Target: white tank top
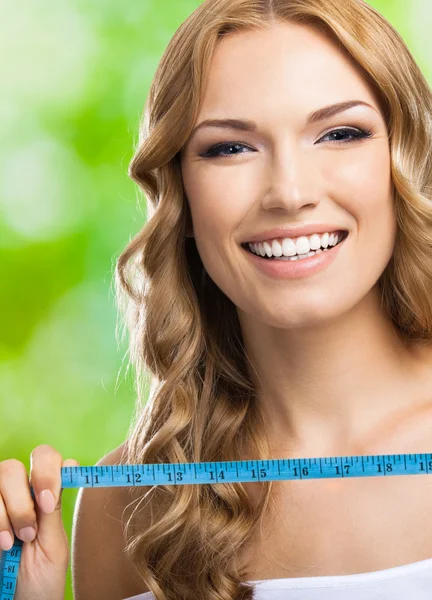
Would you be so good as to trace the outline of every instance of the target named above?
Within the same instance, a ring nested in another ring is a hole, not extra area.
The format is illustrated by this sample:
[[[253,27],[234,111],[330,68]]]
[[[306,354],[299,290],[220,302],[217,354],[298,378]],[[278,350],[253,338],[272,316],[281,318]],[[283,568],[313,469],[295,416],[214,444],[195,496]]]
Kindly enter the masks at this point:
[[[254,600],[407,600],[432,600],[432,558],[424,560],[383,570],[357,574],[260,580],[248,581],[255,584]],[[155,600],[151,591],[131,597],[123,600]]]

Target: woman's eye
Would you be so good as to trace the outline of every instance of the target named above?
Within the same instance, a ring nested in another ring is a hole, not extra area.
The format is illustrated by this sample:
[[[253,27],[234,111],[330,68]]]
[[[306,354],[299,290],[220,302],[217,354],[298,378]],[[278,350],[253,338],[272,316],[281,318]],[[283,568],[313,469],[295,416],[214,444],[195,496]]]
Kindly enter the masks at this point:
[[[331,139],[330,142],[336,144],[344,144],[363,139],[372,137],[373,132],[369,130],[349,128],[343,128],[330,131],[321,138],[320,139],[322,140],[331,136],[336,136],[336,139]],[[221,153],[225,150],[244,148],[248,149],[248,146],[237,142],[224,142],[212,146],[203,153],[198,155],[204,158],[212,158],[216,157],[227,158],[231,156],[235,156],[239,154],[243,154],[244,152],[235,153],[231,152],[227,154]],[[348,139],[339,139],[344,137],[349,135]]]

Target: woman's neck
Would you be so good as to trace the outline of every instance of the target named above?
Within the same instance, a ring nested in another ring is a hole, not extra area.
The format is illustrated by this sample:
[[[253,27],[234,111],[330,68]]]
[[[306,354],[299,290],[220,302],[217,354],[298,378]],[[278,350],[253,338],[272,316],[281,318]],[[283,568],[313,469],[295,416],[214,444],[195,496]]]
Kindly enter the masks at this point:
[[[379,296],[375,291],[363,303],[335,323],[306,328],[276,329],[242,314],[241,319],[247,353],[253,367],[249,370],[257,388],[271,445],[282,450],[308,449],[318,455],[331,455],[339,448],[344,455],[349,447],[367,446],[379,432],[380,436],[390,432],[404,416],[428,399],[421,394],[430,394],[432,349],[416,350],[408,346],[386,315],[380,309]]]

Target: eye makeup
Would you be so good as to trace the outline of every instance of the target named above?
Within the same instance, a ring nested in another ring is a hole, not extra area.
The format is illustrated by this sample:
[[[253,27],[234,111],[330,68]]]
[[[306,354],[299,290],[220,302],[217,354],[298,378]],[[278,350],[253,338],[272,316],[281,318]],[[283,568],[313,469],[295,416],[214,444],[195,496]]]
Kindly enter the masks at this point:
[[[337,128],[330,131],[319,139],[322,140],[332,135],[337,137],[340,136],[345,137],[345,139],[336,139],[330,140],[330,143],[339,145],[348,144],[373,137],[374,133],[372,130],[364,128],[344,127],[342,128]],[[202,152],[197,154],[202,158],[229,158],[240,154],[244,154],[246,152],[241,152],[238,154],[223,154],[221,153],[230,148],[245,148],[254,152],[255,151],[248,146],[240,142],[232,141],[227,141],[212,145],[211,145]]]

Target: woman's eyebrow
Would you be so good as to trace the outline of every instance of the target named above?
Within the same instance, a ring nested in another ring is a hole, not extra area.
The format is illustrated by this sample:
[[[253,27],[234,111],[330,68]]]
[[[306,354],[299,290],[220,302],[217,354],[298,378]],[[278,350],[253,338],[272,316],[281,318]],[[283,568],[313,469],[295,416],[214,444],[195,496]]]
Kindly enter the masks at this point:
[[[354,107],[360,105],[368,106],[377,112],[375,108],[366,102],[361,100],[350,100],[329,105],[321,108],[309,114],[305,123],[309,125],[328,118]],[[198,124],[193,130],[189,140],[190,141],[197,131],[203,128],[209,127],[224,128],[228,128],[243,131],[248,131],[252,132],[257,129],[257,125],[254,121],[248,120],[234,119],[228,118],[226,119],[207,119]]]

